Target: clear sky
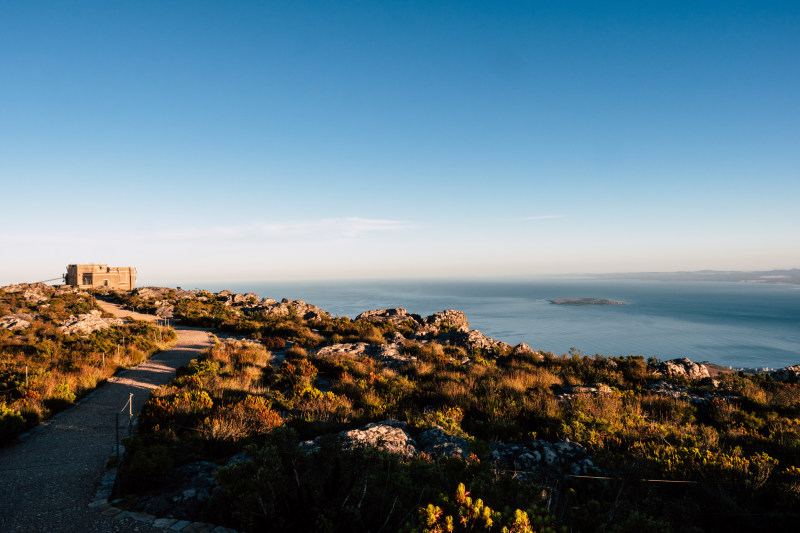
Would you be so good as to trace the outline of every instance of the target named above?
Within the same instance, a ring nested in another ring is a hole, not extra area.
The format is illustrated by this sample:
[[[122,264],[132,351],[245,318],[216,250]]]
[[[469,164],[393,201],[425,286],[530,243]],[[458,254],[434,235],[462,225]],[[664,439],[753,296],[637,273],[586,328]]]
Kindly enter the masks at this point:
[[[310,2],[99,1],[23,2],[0,0],[0,251],[0,284],[51,278],[64,273],[66,264],[95,262],[138,267],[142,283],[369,277],[505,276],[563,273],[732,269],[800,268],[800,2],[488,2],[484,1]]]

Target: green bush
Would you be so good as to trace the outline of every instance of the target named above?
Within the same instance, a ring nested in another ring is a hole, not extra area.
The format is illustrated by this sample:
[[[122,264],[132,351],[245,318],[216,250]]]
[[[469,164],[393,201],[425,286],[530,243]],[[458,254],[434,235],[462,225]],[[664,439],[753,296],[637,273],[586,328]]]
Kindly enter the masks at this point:
[[[9,408],[4,403],[0,403],[0,442],[5,442],[15,437],[19,434],[23,432],[26,426],[24,418],[20,412]]]

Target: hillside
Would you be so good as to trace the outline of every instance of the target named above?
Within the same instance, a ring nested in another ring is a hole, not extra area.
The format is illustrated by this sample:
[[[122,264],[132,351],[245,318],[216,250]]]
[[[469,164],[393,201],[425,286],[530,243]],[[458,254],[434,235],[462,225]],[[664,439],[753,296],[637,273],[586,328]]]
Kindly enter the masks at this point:
[[[712,531],[786,529],[797,521],[800,498],[800,402],[796,367],[770,375],[721,374],[712,379],[706,366],[685,360],[661,361],[632,356],[611,358],[545,353],[524,345],[512,346],[471,329],[464,314],[450,309],[424,318],[401,308],[367,311],[354,318],[336,317],[304,301],[258,299],[257,295],[148,288],[117,297],[133,307],[239,336],[240,341],[220,343],[183,369],[172,384],[156,389],[140,415],[140,428],[121,470],[123,489],[137,508],[159,516],[205,520],[243,530],[446,531],[448,515],[456,528],[498,532],[504,526],[513,531]]]

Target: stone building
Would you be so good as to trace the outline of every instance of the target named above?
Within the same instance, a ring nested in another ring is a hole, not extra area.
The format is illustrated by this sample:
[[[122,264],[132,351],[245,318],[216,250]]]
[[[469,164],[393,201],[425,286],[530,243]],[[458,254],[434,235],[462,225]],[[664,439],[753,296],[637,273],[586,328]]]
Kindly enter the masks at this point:
[[[121,290],[133,290],[135,286],[136,269],[133,267],[109,267],[104,264],[85,264],[81,265],[75,264],[67,266],[67,273],[65,279],[66,284],[83,288],[105,288]]]

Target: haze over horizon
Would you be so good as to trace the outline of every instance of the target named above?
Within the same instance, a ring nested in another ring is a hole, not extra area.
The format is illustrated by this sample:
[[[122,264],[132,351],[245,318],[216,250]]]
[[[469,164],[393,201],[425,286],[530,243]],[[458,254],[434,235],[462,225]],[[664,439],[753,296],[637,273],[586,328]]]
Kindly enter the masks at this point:
[[[69,262],[138,267],[142,280],[208,280],[470,277],[697,270],[765,270],[799,268],[800,186],[800,4],[793,2],[732,2],[647,6],[634,2],[501,2],[358,3],[302,2],[140,2],[130,4],[80,1],[54,4],[0,3],[0,174],[3,195],[0,285],[57,277]]]

